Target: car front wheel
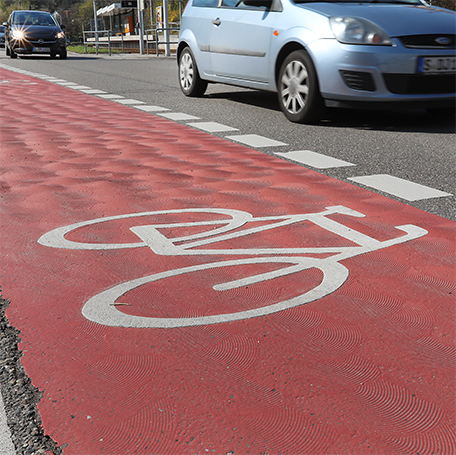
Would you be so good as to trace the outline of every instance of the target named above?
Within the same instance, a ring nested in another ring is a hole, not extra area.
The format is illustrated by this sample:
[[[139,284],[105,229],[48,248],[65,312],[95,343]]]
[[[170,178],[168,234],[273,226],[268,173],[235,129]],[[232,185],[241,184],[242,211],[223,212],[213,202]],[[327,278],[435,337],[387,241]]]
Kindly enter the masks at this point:
[[[281,109],[290,121],[298,123],[314,123],[321,119],[324,109],[324,103],[320,93],[316,71],[310,56],[303,50],[299,50],[291,53],[284,61],[279,72],[278,87],[278,96]]]
[[[14,51],[11,47],[9,50],[9,54],[10,58],[17,58],[17,53],[15,52]]]
[[[207,87],[208,82],[200,78],[197,66],[193,55],[190,49],[187,46],[182,52],[179,59],[179,82],[181,90],[186,96],[193,97],[198,97],[203,95]]]

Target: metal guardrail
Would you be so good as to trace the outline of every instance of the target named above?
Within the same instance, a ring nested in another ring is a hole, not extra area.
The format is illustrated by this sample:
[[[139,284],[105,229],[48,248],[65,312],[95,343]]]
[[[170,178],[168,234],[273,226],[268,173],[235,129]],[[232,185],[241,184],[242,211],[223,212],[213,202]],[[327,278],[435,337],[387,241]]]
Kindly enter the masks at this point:
[[[178,36],[180,32],[180,28],[174,27],[159,27],[154,29],[149,29],[145,31],[146,36],[147,54],[149,54],[149,32],[151,32],[151,35],[154,36],[154,40],[151,42],[155,43],[156,56],[159,56],[159,45],[167,45],[176,44],[176,41],[169,40],[160,40],[160,33],[162,33],[166,36],[165,32],[168,31],[168,37],[170,32],[175,32]],[[166,56],[170,55],[165,51]]]
[[[169,40],[170,33],[173,36],[179,36],[180,28],[174,27],[159,27],[157,28],[145,30],[145,34],[142,39],[146,42],[147,55],[149,55],[150,45],[155,45],[155,50],[156,56],[159,56],[159,46],[177,44],[177,40]],[[86,55],[87,53],[87,46],[95,46],[97,56],[98,54],[100,45],[105,46],[107,44],[109,56],[111,56],[113,45],[112,47],[111,37],[121,36],[122,52],[123,54],[125,51],[124,38],[124,33],[116,33],[110,30],[101,30],[99,31],[83,31],[83,42]],[[168,39],[161,39],[161,35],[165,35],[163,38],[166,38],[166,33],[164,32],[168,32]],[[100,41],[100,38],[107,38],[107,40]],[[165,53],[168,57],[169,55],[166,49]],[[149,39],[151,35],[153,39]],[[92,38],[89,42],[88,38]]]
[[[109,56],[111,56],[111,36],[119,36],[110,30],[103,30],[99,31],[83,31],[83,37],[85,52],[87,55],[87,45],[95,45],[96,51],[97,56],[98,54],[100,44],[105,45],[106,41],[100,42],[99,38],[107,36],[107,40]],[[124,43],[123,34],[121,34],[122,52],[124,52]],[[88,41],[87,36],[94,35],[95,41]]]

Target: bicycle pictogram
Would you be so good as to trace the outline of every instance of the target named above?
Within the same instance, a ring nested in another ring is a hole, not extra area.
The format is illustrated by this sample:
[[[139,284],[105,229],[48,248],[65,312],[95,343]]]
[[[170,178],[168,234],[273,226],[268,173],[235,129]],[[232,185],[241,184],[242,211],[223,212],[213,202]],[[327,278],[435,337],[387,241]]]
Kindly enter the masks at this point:
[[[343,285],[349,275],[349,269],[340,262],[362,254],[386,248],[427,235],[426,229],[413,225],[394,226],[404,235],[384,241],[380,241],[333,220],[328,216],[336,214],[352,217],[366,217],[362,213],[340,206],[331,206],[320,212],[303,214],[256,217],[249,213],[241,210],[209,208],[143,212],[95,219],[55,229],[41,236],[38,241],[41,245],[57,248],[80,250],[104,250],[149,247],[156,255],[175,256],[236,256],[235,259],[204,263],[156,273],[121,283],[90,298],[83,306],[82,313],[87,319],[108,326],[146,328],[171,328],[220,323],[263,316],[318,300],[330,294]],[[116,308],[115,302],[126,293],[141,286],[171,277],[219,268],[241,266],[250,264],[280,264],[285,265],[277,269],[214,285],[213,289],[220,292],[271,280],[314,268],[322,272],[323,278],[316,287],[299,295],[266,306],[242,311],[197,317],[167,318],[149,317],[127,314]],[[233,240],[306,221],[351,242],[354,246],[272,248],[227,248],[223,249],[209,248],[212,244]],[[205,215],[207,220],[164,223],[133,226],[129,228],[138,238],[138,242],[121,244],[115,243],[85,243],[68,240],[65,236],[79,228],[116,220],[151,216],[182,215],[187,218],[193,214]],[[169,237],[162,233],[170,228],[198,228],[198,233]]]

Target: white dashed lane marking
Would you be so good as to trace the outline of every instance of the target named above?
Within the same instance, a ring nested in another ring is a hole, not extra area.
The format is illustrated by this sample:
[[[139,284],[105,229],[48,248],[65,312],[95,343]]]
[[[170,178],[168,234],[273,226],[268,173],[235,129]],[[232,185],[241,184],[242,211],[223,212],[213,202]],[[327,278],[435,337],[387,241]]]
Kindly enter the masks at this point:
[[[198,117],[183,113],[175,112],[177,113],[159,113],[158,115],[165,117],[171,120],[178,121],[195,120],[199,120],[200,118]]]
[[[234,131],[238,131],[238,129],[225,125],[215,122],[201,122],[197,123],[189,123],[188,125],[211,133],[216,132]]]
[[[145,112],[152,112],[169,111],[170,109],[159,106],[145,105],[138,105],[136,106],[132,106],[134,107]]]
[[[386,174],[363,176],[346,178],[351,181],[411,202],[427,199],[452,196],[452,194]],[[95,95],[101,98],[114,101],[150,113],[154,113],[174,121],[183,121],[200,120],[199,117],[179,112],[172,112],[162,113],[171,109],[159,106],[147,105],[142,101],[127,99],[122,96],[108,93],[61,79],[50,76],[18,69],[5,65],[0,64],[4,68],[15,72],[42,79],[86,93]],[[274,153],[278,156],[289,159],[298,163],[318,169],[325,169],[341,167],[356,166],[356,164],[348,162],[308,150]],[[241,143],[254,148],[281,146],[287,146],[288,144],[255,134],[224,136],[229,140]],[[197,123],[188,123],[189,126],[201,129],[209,133],[229,131],[239,131],[235,128],[214,122],[199,122]]]
[[[54,78],[55,77],[42,77],[40,78],[50,81],[48,82],[58,83],[67,82],[66,80]]]
[[[309,166],[319,169],[326,169],[340,167],[355,166],[355,164],[338,159],[325,155],[318,153],[310,151],[293,151],[291,152],[281,152],[275,154],[283,157],[300,163]]]
[[[85,90],[80,90],[83,92],[87,94],[106,94],[107,92],[101,90],[95,89],[89,89]]]
[[[59,85],[66,86],[66,87],[70,87],[80,85],[73,82],[63,81],[61,82],[55,82]]]
[[[114,99],[115,102],[125,105],[136,105],[145,104],[145,102],[133,99]]]
[[[91,87],[80,85],[77,85],[73,86],[69,86],[69,88],[77,90],[82,90],[91,89]]]
[[[366,176],[347,178],[350,180],[386,193],[390,194],[408,201],[416,201],[426,199],[441,197],[451,196],[451,194],[393,176],[385,174],[381,174],[377,175]]]
[[[245,144],[252,147],[267,147],[280,146],[284,146],[288,145],[288,144],[258,135],[254,134],[247,134],[249,135],[230,136],[226,136],[227,139]]]
[[[101,98],[113,100],[119,99],[123,99],[125,97],[118,95],[113,94],[109,94],[103,95],[105,94],[99,94],[101,95],[96,95],[99,96]]]

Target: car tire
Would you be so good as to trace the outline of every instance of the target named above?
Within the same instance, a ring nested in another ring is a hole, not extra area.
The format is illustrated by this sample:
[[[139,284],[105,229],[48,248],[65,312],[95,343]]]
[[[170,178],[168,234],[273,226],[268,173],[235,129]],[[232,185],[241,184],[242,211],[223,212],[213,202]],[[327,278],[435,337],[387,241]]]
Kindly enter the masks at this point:
[[[280,69],[277,86],[279,103],[282,111],[289,120],[296,123],[317,123],[321,118],[324,111],[324,102],[320,92],[316,71],[310,56],[303,50],[299,50],[291,53],[286,57]]]
[[[59,55],[60,58],[62,59],[66,59],[67,57],[67,51],[65,50],[66,51],[61,51]]]
[[[179,59],[178,71],[179,77],[179,84],[182,91],[186,96],[193,97],[198,97],[203,95],[207,88],[208,82],[200,78],[199,72],[193,54],[187,46],[181,53]]]
[[[15,50],[11,49],[10,48],[9,53],[10,58],[14,59],[17,58],[17,53],[13,51]]]

